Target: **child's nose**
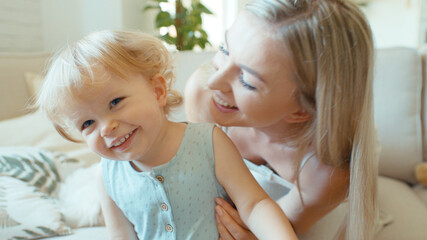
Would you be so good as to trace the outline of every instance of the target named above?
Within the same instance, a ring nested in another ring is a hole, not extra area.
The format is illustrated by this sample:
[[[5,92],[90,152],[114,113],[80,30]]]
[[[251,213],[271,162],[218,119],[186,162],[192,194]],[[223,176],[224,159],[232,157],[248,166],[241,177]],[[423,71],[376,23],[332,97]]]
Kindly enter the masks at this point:
[[[103,137],[107,137],[112,135],[117,128],[118,126],[118,122],[114,121],[107,121],[102,125],[101,132],[101,136]]]

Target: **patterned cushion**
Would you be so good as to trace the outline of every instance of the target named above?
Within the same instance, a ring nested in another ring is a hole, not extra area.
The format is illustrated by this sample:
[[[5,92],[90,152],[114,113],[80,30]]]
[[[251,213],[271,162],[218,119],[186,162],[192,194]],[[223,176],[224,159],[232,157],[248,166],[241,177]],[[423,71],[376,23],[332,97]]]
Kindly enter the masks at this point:
[[[57,188],[58,183],[61,180],[56,167],[54,163],[54,159],[61,158],[60,154],[37,148],[29,147],[0,147],[0,176],[6,176],[13,177],[28,183],[38,188],[41,192],[49,194],[53,193]]]
[[[4,176],[0,176],[0,233],[1,239],[36,239],[54,236],[71,234],[71,229],[65,225],[62,219],[62,215],[52,199],[44,193],[40,192],[37,188],[16,178]]]

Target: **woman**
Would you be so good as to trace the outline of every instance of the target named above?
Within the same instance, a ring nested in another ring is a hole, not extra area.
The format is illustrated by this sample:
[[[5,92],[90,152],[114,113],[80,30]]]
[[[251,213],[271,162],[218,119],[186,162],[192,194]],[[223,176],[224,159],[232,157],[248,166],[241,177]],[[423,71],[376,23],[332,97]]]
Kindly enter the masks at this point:
[[[374,223],[376,212],[376,186],[377,166],[375,148],[375,132],[372,109],[372,81],[373,47],[371,30],[364,16],[354,4],[343,0],[256,0],[242,11],[232,26],[225,34],[224,46],[210,65],[200,68],[187,83],[185,95],[186,110],[189,121],[214,122],[222,126],[238,148],[244,158],[257,165],[267,165],[285,181],[289,191],[277,201],[290,220],[296,233],[301,236],[320,219],[344,201],[348,200],[347,214],[343,223],[337,222],[340,227],[335,236],[341,239],[372,239],[374,234]],[[253,236],[246,229],[231,206],[217,199],[217,223],[222,239],[249,239]],[[254,169],[253,164],[247,164]]]

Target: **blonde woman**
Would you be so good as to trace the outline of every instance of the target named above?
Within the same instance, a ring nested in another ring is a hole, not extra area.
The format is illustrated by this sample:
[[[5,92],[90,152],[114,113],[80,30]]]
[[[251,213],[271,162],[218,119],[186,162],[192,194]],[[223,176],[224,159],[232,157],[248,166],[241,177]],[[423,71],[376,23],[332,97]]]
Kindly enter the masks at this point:
[[[215,122],[223,128],[236,145],[254,174],[262,175],[268,166],[271,170],[270,179],[281,185],[282,196],[276,200],[289,219],[297,235],[302,236],[319,220],[343,202],[348,201],[346,216],[343,221],[336,222],[336,239],[373,240],[376,211],[376,186],[377,166],[375,148],[375,132],[372,109],[372,86],[373,44],[370,27],[358,7],[348,1],[338,0],[256,0],[242,11],[232,26],[225,34],[224,45],[209,65],[203,67],[193,74],[186,87],[185,98],[188,120],[199,122]],[[250,239],[254,238],[239,218],[236,210],[221,199],[217,199],[217,223],[221,239]],[[272,196],[278,192],[265,189]]]

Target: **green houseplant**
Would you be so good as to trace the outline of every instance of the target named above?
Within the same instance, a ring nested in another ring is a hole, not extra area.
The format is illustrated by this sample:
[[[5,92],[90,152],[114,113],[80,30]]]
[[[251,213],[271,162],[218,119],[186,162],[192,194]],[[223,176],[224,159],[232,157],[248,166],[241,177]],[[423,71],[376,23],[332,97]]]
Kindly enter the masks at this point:
[[[156,28],[167,27],[173,26],[176,31],[168,31],[167,33],[160,36],[167,43],[175,45],[178,50],[192,50],[196,45],[203,49],[210,43],[208,40],[208,34],[202,28],[202,14],[212,14],[212,12],[198,0],[191,0],[191,6],[185,6],[181,0],[149,0],[150,4],[145,7],[143,11],[152,10],[158,10],[155,20],[155,24]],[[162,5],[166,4],[175,4],[174,12],[163,10]]]

